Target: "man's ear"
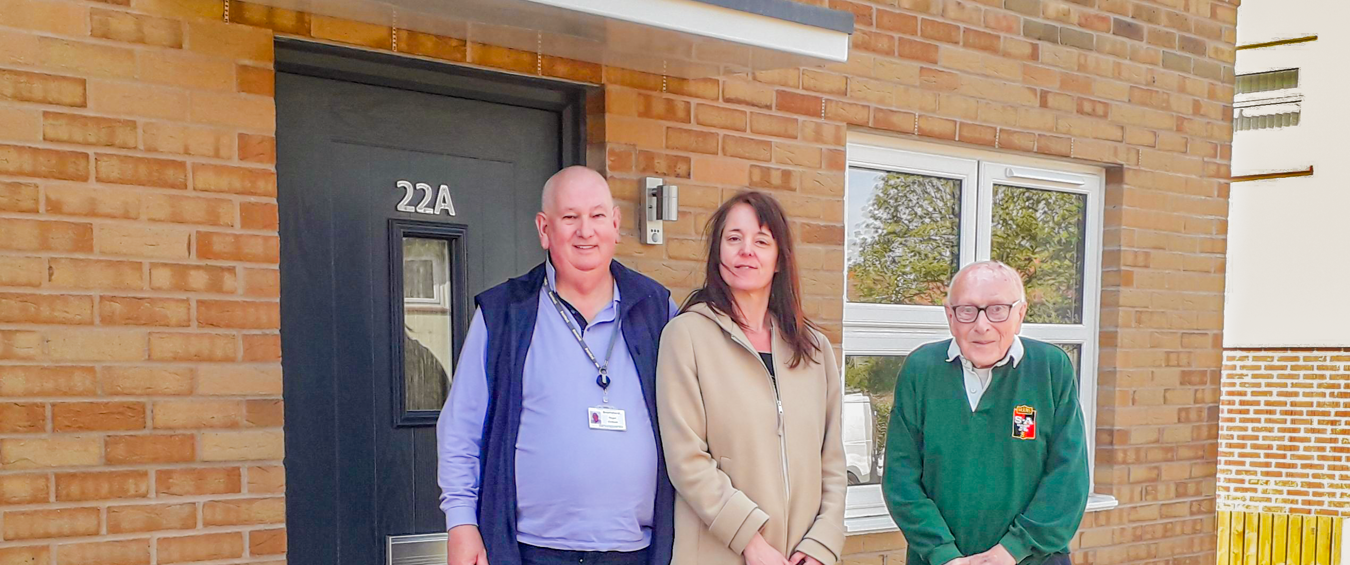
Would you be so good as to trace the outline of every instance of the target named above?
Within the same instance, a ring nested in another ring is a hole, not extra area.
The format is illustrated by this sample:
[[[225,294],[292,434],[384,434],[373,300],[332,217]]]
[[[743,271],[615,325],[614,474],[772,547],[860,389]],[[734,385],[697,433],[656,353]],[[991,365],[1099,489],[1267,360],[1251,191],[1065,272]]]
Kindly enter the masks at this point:
[[[616,243],[621,239],[621,221],[622,215],[621,208],[617,205],[612,208],[612,214],[616,236]]]
[[[549,248],[549,242],[546,230],[548,226],[548,218],[542,211],[536,214],[535,223],[540,242],[541,247],[547,251]]]

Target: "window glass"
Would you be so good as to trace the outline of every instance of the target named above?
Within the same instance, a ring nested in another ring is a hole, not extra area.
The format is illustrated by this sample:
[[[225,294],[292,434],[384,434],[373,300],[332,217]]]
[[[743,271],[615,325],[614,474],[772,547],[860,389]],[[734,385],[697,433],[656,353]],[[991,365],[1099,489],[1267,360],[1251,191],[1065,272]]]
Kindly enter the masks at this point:
[[[450,252],[449,242],[443,239],[403,237],[404,376],[405,410],[440,410],[447,395],[451,374],[453,329],[449,297],[451,293],[449,271]]]
[[[1076,324],[1082,322],[1085,256],[1086,194],[1016,187],[995,184],[993,190],[993,200],[990,251],[992,259],[1006,263],[1023,276],[1029,308],[1026,319],[1027,323]]]
[[[879,484],[884,465],[884,451],[887,426],[892,409],[895,383],[906,359],[905,355],[848,355],[845,359],[845,382],[846,392],[842,417],[845,451],[849,484]]]
[[[859,168],[849,170],[847,268],[847,299],[852,302],[889,304],[940,305],[945,298],[948,283],[960,266],[961,214],[961,181],[943,177]]]

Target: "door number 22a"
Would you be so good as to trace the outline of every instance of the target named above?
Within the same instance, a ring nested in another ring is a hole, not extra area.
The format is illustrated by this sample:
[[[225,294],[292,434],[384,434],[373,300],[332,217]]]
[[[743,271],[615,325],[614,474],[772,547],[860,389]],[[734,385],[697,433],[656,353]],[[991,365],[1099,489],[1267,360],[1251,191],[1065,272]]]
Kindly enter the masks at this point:
[[[456,213],[448,185],[440,184],[438,190],[433,190],[432,186],[426,183],[413,183],[405,180],[401,180],[396,183],[397,187],[405,191],[404,197],[396,206],[397,210],[402,212],[417,213],[432,215],[438,215],[443,212],[447,212],[451,216],[455,217]],[[422,195],[420,202],[415,206],[411,205],[419,191]]]

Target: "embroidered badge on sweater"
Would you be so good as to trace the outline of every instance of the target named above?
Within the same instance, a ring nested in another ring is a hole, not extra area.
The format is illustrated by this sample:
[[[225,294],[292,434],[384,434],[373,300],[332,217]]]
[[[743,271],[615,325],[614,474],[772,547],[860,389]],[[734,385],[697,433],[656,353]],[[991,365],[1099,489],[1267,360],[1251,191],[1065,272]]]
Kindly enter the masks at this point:
[[[1013,415],[1013,437],[1022,440],[1034,440],[1036,437],[1036,410],[1030,406],[1023,405],[1015,407]]]

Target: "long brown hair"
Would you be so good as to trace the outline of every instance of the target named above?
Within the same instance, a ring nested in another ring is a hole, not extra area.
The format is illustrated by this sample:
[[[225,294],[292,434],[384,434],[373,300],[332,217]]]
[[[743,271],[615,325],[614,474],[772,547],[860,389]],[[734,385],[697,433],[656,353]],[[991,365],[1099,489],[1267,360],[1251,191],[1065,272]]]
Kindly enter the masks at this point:
[[[821,346],[812,329],[818,329],[817,325],[804,316],[801,301],[801,291],[790,226],[780,202],[768,195],[754,190],[738,194],[721,205],[708,220],[708,249],[704,286],[691,294],[684,306],[685,310],[696,304],[706,304],[715,311],[731,317],[744,328],[745,324],[742,313],[737,309],[728,286],[720,273],[720,243],[730,211],[737,205],[746,204],[753,209],[760,225],[766,227],[778,245],[777,268],[771,283],[768,310],[772,316],[780,334],[793,350],[789,366],[796,368],[804,359],[813,361]]]

